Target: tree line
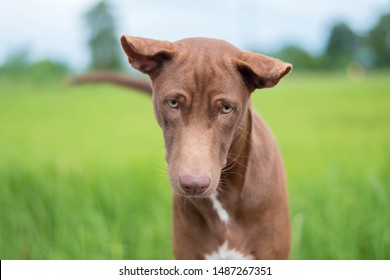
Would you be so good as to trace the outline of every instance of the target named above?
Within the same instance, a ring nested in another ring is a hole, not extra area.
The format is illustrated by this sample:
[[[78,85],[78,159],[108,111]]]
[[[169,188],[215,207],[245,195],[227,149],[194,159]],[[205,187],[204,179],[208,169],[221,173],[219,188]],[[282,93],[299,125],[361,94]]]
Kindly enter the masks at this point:
[[[366,69],[377,69],[390,68],[390,13],[382,14],[374,26],[369,30],[363,34],[358,34],[351,29],[346,23],[342,22],[335,23],[330,30],[328,39],[325,47],[322,53],[318,55],[312,55],[301,47],[294,45],[286,46],[279,51],[272,54],[293,64],[295,69],[310,70],[331,70],[344,69],[350,62],[356,62]]]
[[[358,34],[343,22],[336,23],[331,27],[324,51],[318,55],[314,55],[297,45],[289,45],[270,55],[280,58],[293,64],[296,70],[317,70],[321,71],[345,69],[351,62],[359,63],[365,69],[377,69],[390,68],[390,13],[382,15],[371,29],[363,34]],[[85,23],[89,33],[88,45],[90,54],[90,61],[87,71],[104,70],[123,70],[124,62],[120,48],[117,34],[115,18],[109,5],[106,1],[100,1],[84,15]],[[71,68],[64,63],[48,60],[44,60],[36,62],[29,62],[27,50],[19,50],[15,53],[11,54],[0,68],[0,76],[14,77],[27,76],[33,79],[41,79],[46,80],[50,78],[58,79],[72,72]]]

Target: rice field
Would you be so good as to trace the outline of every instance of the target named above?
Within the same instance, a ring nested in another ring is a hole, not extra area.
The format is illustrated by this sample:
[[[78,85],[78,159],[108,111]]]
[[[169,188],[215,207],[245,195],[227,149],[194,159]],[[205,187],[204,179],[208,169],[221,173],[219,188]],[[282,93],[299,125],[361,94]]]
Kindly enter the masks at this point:
[[[60,84],[25,83],[2,80],[0,87],[0,259],[172,259],[171,246],[171,191],[166,174],[162,134],[154,118],[150,97],[137,92],[108,85],[94,85],[71,87]],[[390,86],[389,73],[368,73],[360,83],[350,81],[344,73],[318,75],[306,73],[293,73],[275,88],[254,92],[253,99],[255,106],[273,130],[282,152],[287,172],[292,226],[292,259],[390,259]]]

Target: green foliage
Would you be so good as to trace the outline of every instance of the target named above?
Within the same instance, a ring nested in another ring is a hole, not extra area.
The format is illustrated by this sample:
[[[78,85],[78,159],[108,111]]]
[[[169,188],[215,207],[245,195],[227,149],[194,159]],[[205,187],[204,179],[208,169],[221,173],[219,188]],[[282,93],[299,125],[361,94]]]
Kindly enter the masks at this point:
[[[162,134],[154,119],[151,100],[146,96],[119,88],[106,86],[60,87],[53,85],[28,86],[18,83],[1,83],[0,95],[0,259],[171,259],[171,191],[166,175]],[[345,75],[329,74],[313,75],[291,74],[277,88],[258,91],[253,96],[253,101],[273,131],[281,148],[288,176],[293,241],[291,258],[296,259],[390,259],[390,153],[389,72],[375,75],[369,73],[361,83],[352,83]]]
[[[373,28],[365,34],[361,35],[356,34],[346,23],[340,22],[333,25],[329,32],[329,36],[323,53],[317,56],[311,54],[298,46],[289,46],[285,47],[272,55],[294,64],[295,69],[302,70],[335,70],[346,69],[352,62],[359,63],[363,67],[371,69],[390,68],[390,14],[384,14]]]
[[[290,45],[285,47],[274,54],[273,55],[278,58],[282,60],[287,61],[292,64],[295,70],[306,70],[310,69],[319,70],[323,69],[323,64],[321,58],[316,57],[312,55],[303,49],[299,47],[294,45]]]
[[[333,25],[330,31],[330,35],[323,55],[324,57],[324,67],[330,69],[345,69],[349,63],[357,60],[356,55],[358,51],[360,43],[360,39],[347,24],[343,23],[337,23]]]
[[[91,55],[91,59],[90,70],[121,70],[121,56],[119,50],[119,40],[116,34],[115,20],[112,14],[110,6],[104,1],[100,1],[97,5],[92,8],[85,16],[86,21],[89,29],[90,37],[88,41]]]
[[[15,65],[9,65],[7,64],[0,68],[0,81],[6,82],[10,80],[28,83],[38,84],[42,84],[49,83],[56,84],[65,78],[70,72],[69,68],[64,64],[60,62],[56,62],[49,60],[43,60],[35,62],[29,65],[24,65],[23,68],[15,67]]]
[[[10,80],[21,82],[36,83],[57,83],[66,77],[70,72],[70,70],[67,65],[63,63],[50,60],[42,60],[31,63],[28,54],[27,50],[22,49],[10,54],[8,58],[3,65],[0,66],[0,81],[3,81],[5,83]]]
[[[9,54],[5,62],[0,68],[0,74],[4,74],[15,75],[25,74],[26,71],[30,63],[28,55],[28,50],[26,49],[19,49]]]
[[[390,14],[384,14],[379,20],[372,30],[369,31],[366,40],[366,45],[372,49],[374,64],[375,65],[380,68],[389,67],[390,65]]]
[[[347,24],[343,23],[336,23],[330,31],[330,37],[329,37],[325,52],[325,55],[336,58],[344,56],[348,56],[351,60],[358,47],[359,41],[358,37]]]
[[[30,78],[33,80],[41,82],[46,82],[51,79],[55,81],[59,81],[68,75],[70,71],[68,67],[64,64],[59,62],[54,62],[50,60],[42,60],[32,64],[28,67],[27,72],[30,73]]]

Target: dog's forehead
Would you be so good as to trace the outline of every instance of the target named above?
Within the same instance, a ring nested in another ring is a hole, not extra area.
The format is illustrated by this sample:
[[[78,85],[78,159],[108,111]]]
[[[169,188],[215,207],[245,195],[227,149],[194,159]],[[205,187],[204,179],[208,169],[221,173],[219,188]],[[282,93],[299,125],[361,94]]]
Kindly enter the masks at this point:
[[[186,53],[183,55],[203,55],[216,57],[220,56],[225,57],[228,55],[234,56],[238,56],[241,51],[237,48],[231,44],[223,40],[218,39],[204,38],[189,38],[174,42],[173,45],[181,52]]]
[[[205,93],[225,91],[241,85],[241,77],[237,69],[236,62],[241,51],[232,45],[222,40],[205,38],[189,38],[174,43],[176,50],[176,54],[173,60],[165,68],[159,80],[164,82],[158,84],[166,89],[179,88],[184,89],[190,92],[198,93],[200,92]]]
[[[163,69],[159,76],[153,81],[153,85],[155,96],[162,99],[175,93],[183,92],[195,101],[199,99],[205,102],[214,98],[216,95],[230,97],[234,95],[239,96],[246,93],[245,88],[245,84],[237,68],[237,61],[241,52],[238,48],[222,40],[205,38],[190,38],[173,43],[176,50],[175,56]]]

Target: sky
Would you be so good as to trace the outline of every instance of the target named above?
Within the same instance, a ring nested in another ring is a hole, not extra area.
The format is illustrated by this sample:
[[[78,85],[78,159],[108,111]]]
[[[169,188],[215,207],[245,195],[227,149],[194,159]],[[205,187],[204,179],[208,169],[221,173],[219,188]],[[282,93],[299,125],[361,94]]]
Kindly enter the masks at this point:
[[[376,22],[380,14],[390,11],[390,0],[226,0],[113,0],[107,1],[112,5],[117,24],[118,36],[125,33],[131,35],[173,41],[188,37],[210,37],[223,39],[243,49],[257,49],[267,54],[275,51],[288,44],[298,44],[313,53],[321,53],[329,34],[330,27],[336,22],[343,21],[350,25],[352,29],[359,33],[369,30]],[[29,57],[33,60],[48,58],[67,63],[76,69],[84,69],[90,60],[87,47],[88,35],[83,15],[100,0],[68,0],[64,1],[42,0],[0,0],[0,63],[4,62],[9,54],[28,49]]]

